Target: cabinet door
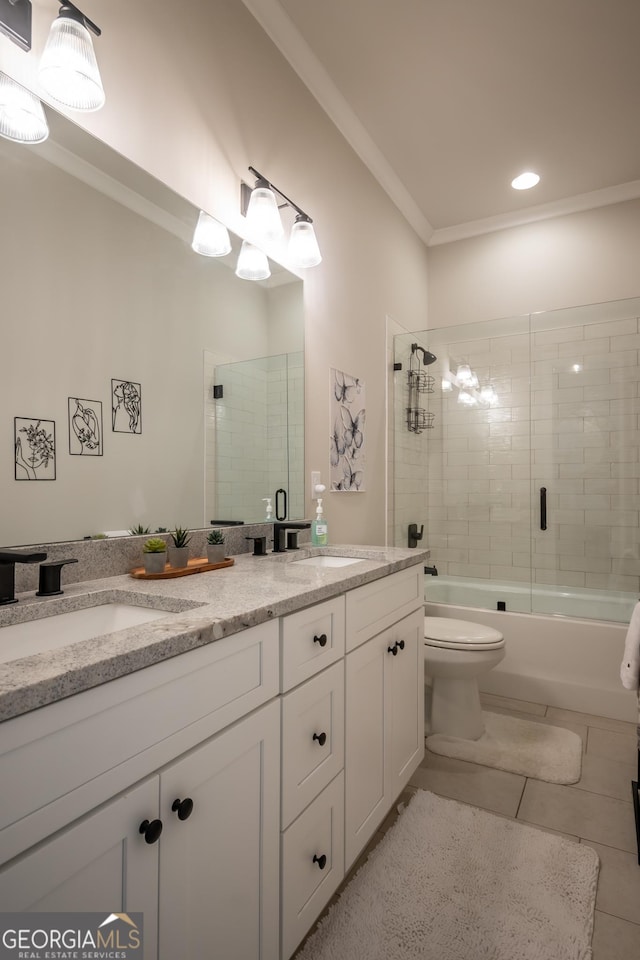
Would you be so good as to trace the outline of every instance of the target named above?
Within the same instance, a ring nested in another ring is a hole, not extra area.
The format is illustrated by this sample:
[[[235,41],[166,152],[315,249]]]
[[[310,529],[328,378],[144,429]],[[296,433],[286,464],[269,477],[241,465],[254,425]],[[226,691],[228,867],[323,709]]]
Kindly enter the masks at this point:
[[[234,960],[276,960],[278,953],[279,823],[279,703],[274,701],[225,731],[161,772],[160,809],[165,825],[160,852],[160,930],[159,955],[162,960],[201,960],[207,956]],[[174,806],[189,798],[194,806],[188,818],[181,820]]]
[[[424,611],[420,610],[405,618],[388,631],[390,647],[398,643],[397,655],[385,658],[390,677],[386,689],[385,718],[388,730],[389,758],[389,798],[391,803],[400,794],[424,755]]]
[[[143,820],[153,821],[158,816],[158,778],[151,778],[60,833],[56,837],[13,861],[0,872],[0,902],[3,911],[56,912],[83,911],[113,913],[143,912],[144,960],[155,960],[157,953],[157,937],[158,843],[147,844],[138,829]]]
[[[387,795],[385,777],[385,761],[386,753],[384,712],[385,698],[385,634],[381,634],[355,650],[346,657],[345,712],[345,869],[349,868],[353,861],[372,835],[386,812],[390,800]]]

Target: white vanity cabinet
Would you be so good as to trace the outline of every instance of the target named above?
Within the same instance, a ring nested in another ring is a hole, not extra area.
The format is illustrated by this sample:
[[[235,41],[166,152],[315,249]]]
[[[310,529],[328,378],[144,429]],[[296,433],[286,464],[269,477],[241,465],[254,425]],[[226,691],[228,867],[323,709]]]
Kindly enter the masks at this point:
[[[4,860],[18,846],[29,848],[0,867],[0,903],[8,910],[144,912],[144,960],[197,960],[219,950],[226,960],[277,960],[279,953],[278,907],[279,855],[280,708],[278,700],[278,624],[273,621],[3,724],[0,769],[16,777],[10,782],[3,777],[0,842]],[[29,813],[23,818],[10,819],[21,800]],[[118,793],[123,777],[142,781]],[[64,793],[65,769],[72,789]]]
[[[423,653],[422,566],[415,565],[329,599],[8,720],[0,726],[0,907],[7,911],[95,911],[144,913],[144,960],[197,960],[214,955],[229,960],[288,960],[341,883],[348,868],[382,820],[423,755]]]
[[[345,794],[345,869],[349,868],[375,831],[424,755],[424,642],[421,570],[411,568],[384,581],[385,590],[373,591],[377,584],[368,584],[347,595],[347,624],[353,627],[347,630],[347,647],[352,646],[346,657],[345,695],[346,699]],[[379,632],[377,628],[413,607],[413,611]]]

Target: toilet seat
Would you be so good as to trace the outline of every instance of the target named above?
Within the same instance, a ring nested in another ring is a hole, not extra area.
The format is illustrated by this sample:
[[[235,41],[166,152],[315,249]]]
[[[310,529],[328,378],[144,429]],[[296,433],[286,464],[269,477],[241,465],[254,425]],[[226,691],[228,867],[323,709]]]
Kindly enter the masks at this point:
[[[458,650],[494,650],[503,647],[505,643],[503,635],[495,629],[476,623],[455,619],[432,617],[424,617],[424,635],[425,645],[435,647]]]

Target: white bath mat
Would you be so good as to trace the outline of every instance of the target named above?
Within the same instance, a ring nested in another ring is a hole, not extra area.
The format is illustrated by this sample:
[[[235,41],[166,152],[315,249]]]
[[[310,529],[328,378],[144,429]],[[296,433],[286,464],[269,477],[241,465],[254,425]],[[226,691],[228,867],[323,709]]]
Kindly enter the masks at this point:
[[[418,791],[394,826],[387,833],[305,945],[297,960],[590,960],[599,857],[592,848],[424,791]]]
[[[566,729],[506,715],[483,712],[485,732],[477,741],[465,740],[441,734],[435,734],[426,738],[425,742],[427,749],[434,753],[492,767],[552,783],[565,784],[575,783],[581,778],[582,742],[578,735]]]

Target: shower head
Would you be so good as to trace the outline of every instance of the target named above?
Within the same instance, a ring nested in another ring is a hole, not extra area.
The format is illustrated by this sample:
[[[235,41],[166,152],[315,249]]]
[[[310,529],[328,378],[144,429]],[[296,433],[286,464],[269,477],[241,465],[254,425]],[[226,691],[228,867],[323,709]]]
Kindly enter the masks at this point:
[[[412,354],[418,352],[416,351],[421,351],[423,355],[423,365],[427,366],[435,362],[437,358],[434,354],[422,347],[415,343],[411,344],[411,350]]]

